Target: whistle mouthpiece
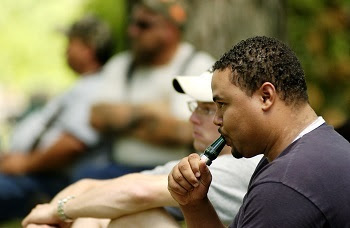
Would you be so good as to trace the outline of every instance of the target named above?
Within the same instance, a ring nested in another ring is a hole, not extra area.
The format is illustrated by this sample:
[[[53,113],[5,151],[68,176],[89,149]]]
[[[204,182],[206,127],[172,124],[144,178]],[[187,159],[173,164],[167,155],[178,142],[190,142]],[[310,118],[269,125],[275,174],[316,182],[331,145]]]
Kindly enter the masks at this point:
[[[202,160],[209,166],[211,165],[212,161],[216,159],[222,150],[226,143],[226,142],[223,136],[220,136],[219,138],[214,141],[211,145],[207,147],[205,151],[200,155],[200,159]]]

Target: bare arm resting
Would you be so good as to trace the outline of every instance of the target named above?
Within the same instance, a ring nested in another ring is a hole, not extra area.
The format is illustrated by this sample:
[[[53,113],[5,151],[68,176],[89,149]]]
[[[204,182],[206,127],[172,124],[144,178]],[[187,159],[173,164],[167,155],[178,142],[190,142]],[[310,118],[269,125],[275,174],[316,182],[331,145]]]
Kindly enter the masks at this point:
[[[167,189],[167,175],[151,175],[135,173],[116,178],[111,180],[94,183],[87,181],[83,187],[86,191],[79,195],[75,195],[75,198],[69,201],[65,205],[64,210],[67,216],[74,219],[82,217],[109,218],[113,219],[125,215],[153,208],[164,206],[175,206],[177,205],[170,195]],[[47,204],[44,208],[40,206],[35,209],[24,219],[22,224],[25,225],[32,223],[37,224],[58,224],[60,221],[56,213],[57,203],[58,196],[66,197],[66,194],[76,193],[80,190],[75,189],[83,184],[77,184],[67,188],[56,197],[51,204]],[[97,186],[91,188],[91,184]]]
[[[12,174],[25,174],[35,172],[40,172],[55,169],[60,167],[70,161],[77,156],[84,152],[86,146],[79,140],[73,136],[69,134],[62,134],[56,142],[51,146],[43,151],[36,150],[29,153],[23,154],[15,154],[17,153],[10,154],[2,159],[0,166],[0,170],[5,173]]]
[[[207,196],[207,194],[212,178],[209,169],[202,160],[201,162],[198,154],[191,154],[191,155],[182,159],[173,169],[168,177],[168,189],[173,198],[178,202],[186,220],[187,227],[225,227],[221,222]]]
[[[109,218],[117,218],[123,215],[137,212],[152,208],[163,206],[172,206],[176,204],[167,191],[167,175],[149,175],[136,173],[123,176],[112,180],[102,185],[87,192],[83,195],[77,197],[67,204],[66,211],[67,215],[73,218],[82,217]]]

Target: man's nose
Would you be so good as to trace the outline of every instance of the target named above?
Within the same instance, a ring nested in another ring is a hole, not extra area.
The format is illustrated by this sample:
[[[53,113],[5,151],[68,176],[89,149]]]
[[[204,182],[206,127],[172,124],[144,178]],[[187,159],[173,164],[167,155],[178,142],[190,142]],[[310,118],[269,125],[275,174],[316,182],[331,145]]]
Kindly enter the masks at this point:
[[[201,120],[200,122],[200,118],[199,118],[197,113],[196,112],[192,112],[191,117],[190,115],[190,119],[189,119],[192,124],[200,124]]]
[[[213,119],[213,123],[218,126],[222,126],[222,117],[218,115],[218,112],[216,112],[214,118]]]

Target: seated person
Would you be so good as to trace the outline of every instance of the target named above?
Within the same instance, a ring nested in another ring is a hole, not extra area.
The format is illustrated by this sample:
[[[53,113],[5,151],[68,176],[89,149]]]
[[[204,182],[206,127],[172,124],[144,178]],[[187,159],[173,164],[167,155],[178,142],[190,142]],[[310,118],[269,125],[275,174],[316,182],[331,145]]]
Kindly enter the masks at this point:
[[[104,75],[110,81],[108,90],[114,91],[115,102],[96,104],[91,111],[91,125],[100,132],[105,133],[112,138],[112,144],[111,164],[93,169],[89,166],[78,175],[76,179],[86,178],[103,179],[112,178],[129,173],[153,168],[158,165],[162,165],[169,161],[176,160],[188,155],[191,151],[192,139],[191,125],[187,120],[190,115],[187,109],[186,102],[183,94],[179,94],[173,91],[171,83],[174,75],[198,75],[207,69],[213,64],[214,60],[209,54],[197,49],[192,45],[182,39],[182,29],[186,22],[187,14],[185,1],[181,0],[164,1],[160,0],[138,0],[133,4],[127,31],[130,44],[130,49],[115,55],[104,67]]]
[[[296,55],[286,44],[274,38],[257,36],[241,41],[223,55],[213,66],[212,86],[213,98],[217,106],[214,122],[236,158],[252,158],[258,155],[264,155],[253,174],[241,207],[237,215],[229,227],[281,227],[285,228],[306,227],[350,227],[349,213],[350,209],[350,143],[341,136],[313,110],[309,103],[304,72]],[[220,220],[207,194],[212,180],[211,172],[198,155],[194,153],[183,159],[173,167],[168,179],[168,189],[174,199],[178,202],[186,221],[187,228],[196,227],[226,227]],[[232,200],[226,196],[227,201]]]
[[[88,149],[96,145],[99,141],[98,133],[89,125],[89,110],[92,104],[105,99],[100,92],[103,85],[104,79],[100,73],[101,68],[112,54],[113,41],[107,25],[92,16],[86,16],[72,25],[66,32],[68,43],[66,55],[68,66],[78,74],[79,78],[70,89],[53,99],[41,109],[29,115],[15,126],[10,144],[10,148],[0,160],[0,221],[25,216],[34,205],[43,201],[47,201],[70,183],[68,179],[69,169],[73,169],[73,164],[79,156],[79,162],[92,155]]]
[[[111,225],[118,227],[126,227],[130,223],[134,227],[178,227],[177,219],[184,220],[177,204],[171,196],[167,188],[167,176],[172,168],[178,161],[173,161],[161,166],[159,166],[152,170],[135,173],[108,180],[96,180],[88,179],[82,180],[66,188],[55,197],[50,204],[39,205],[23,220],[22,224],[25,228],[28,224],[48,224],[53,225],[62,224],[73,220],[75,227],[95,227]],[[208,194],[223,223],[229,223],[238,211],[248,185],[248,181],[254,170],[260,158],[235,160],[231,155],[230,148],[225,146],[220,155],[209,167],[213,175],[213,182]],[[210,83],[212,74],[207,72],[199,77],[195,76],[177,77],[174,81],[174,86],[177,90],[189,95],[195,100],[189,103],[189,107],[192,112],[190,119],[193,128],[194,148],[198,151],[204,151],[213,141],[219,137],[218,128],[212,123],[216,108],[212,100]],[[226,203],[225,198],[229,198],[231,203]],[[99,218],[97,219],[85,219],[87,218]],[[98,220],[104,218],[106,220]]]

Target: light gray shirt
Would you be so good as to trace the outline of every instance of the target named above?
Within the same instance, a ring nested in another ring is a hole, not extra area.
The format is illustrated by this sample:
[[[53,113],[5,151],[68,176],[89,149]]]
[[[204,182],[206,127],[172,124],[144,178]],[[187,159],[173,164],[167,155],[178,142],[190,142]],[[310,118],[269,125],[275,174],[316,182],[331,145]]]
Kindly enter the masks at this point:
[[[12,135],[10,145],[10,151],[23,152],[27,152],[50,118],[59,112],[53,123],[45,132],[42,136],[38,148],[46,148],[54,143],[60,136],[64,132],[69,133],[81,141],[88,146],[94,145],[99,139],[99,135],[91,126],[89,122],[91,106],[97,102],[110,99],[101,92],[104,87],[104,80],[98,72],[93,74],[81,76],[72,87],[62,94],[54,98],[46,105],[41,109],[31,114],[17,124]]]
[[[190,115],[187,106],[188,97],[175,91],[172,85],[173,78],[180,73],[180,69],[186,65],[183,75],[198,75],[209,69],[214,62],[213,58],[207,54],[199,51],[195,52],[193,46],[187,43],[182,43],[172,59],[168,64],[155,67],[138,67],[133,71],[131,80],[127,83],[127,75],[128,69],[132,60],[131,52],[125,52],[118,54],[107,63],[104,69],[104,73],[105,77],[110,79],[110,89],[106,88],[105,91],[110,91],[115,95],[117,103],[125,103],[137,105],[149,103],[156,104],[166,104],[169,108],[169,113],[176,118],[187,121]],[[171,147],[151,144],[135,138],[126,136],[118,136],[115,140],[113,151],[113,157],[117,163],[132,166],[152,166],[161,165],[169,161],[176,160],[188,155],[189,149],[184,146]],[[193,58],[188,59],[189,55]]]
[[[212,176],[212,182],[209,189],[208,196],[214,207],[221,221],[226,224],[230,224],[238,212],[243,200],[243,198],[247,191],[249,181],[258,163],[262,157],[261,155],[248,159],[244,158],[238,159],[229,154],[221,155],[209,166]],[[179,161],[171,161],[162,166],[159,166],[152,170],[144,171],[141,173],[150,174],[161,174],[168,175],[172,169]],[[181,212],[179,208],[167,208],[168,212],[177,218],[183,219]]]

